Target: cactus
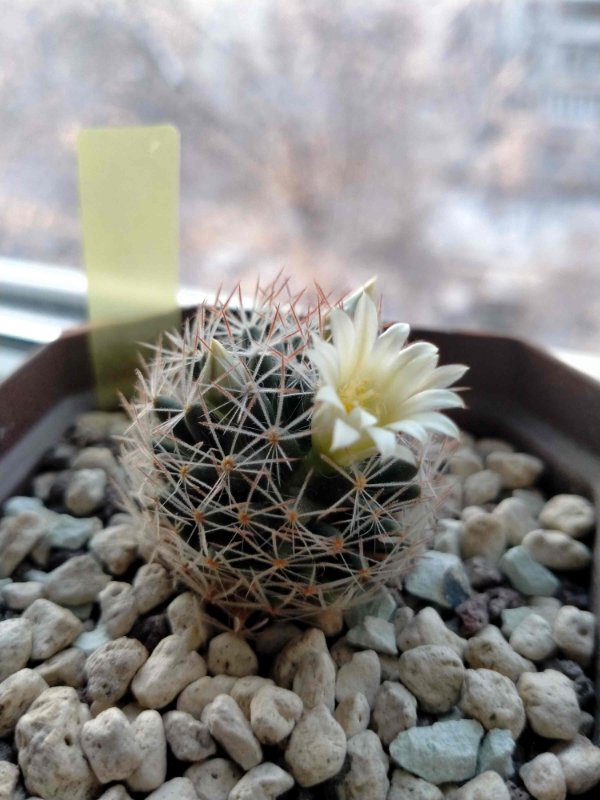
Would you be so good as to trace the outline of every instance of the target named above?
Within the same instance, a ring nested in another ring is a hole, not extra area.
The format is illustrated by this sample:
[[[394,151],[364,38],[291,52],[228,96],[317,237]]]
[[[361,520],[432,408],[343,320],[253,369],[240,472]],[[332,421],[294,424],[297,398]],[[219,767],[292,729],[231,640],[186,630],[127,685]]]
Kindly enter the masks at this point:
[[[230,300],[199,308],[197,317],[180,332],[167,334],[139,379],[136,397],[125,405],[132,421],[122,457],[129,477],[129,509],[142,518],[142,527],[154,556],[216,609],[225,610],[238,628],[259,617],[307,618],[324,608],[346,608],[369,599],[382,583],[392,581],[408,569],[431,530],[435,496],[434,479],[441,452],[432,436],[424,441],[404,436],[403,458],[372,454],[348,464],[314,446],[313,415],[319,372],[311,355],[316,340],[329,337],[330,307],[322,295],[316,305],[300,314],[298,297],[285,297],[285,284],[258,290],[249,308],[235,307]]]

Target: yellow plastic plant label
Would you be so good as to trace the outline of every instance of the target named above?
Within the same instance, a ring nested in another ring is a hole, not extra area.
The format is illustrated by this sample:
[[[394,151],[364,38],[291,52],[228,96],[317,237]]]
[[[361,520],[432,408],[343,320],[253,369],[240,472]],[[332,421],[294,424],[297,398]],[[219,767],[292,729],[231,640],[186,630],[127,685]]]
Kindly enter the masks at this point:
[[[141,343],[154,343],[161,330],[177,327],[180,317],[177,304],[179,229],[178,209],[179,195],[179,133],[173,126],[164,126],[82,130],[78,139],[79,186],[84,256],[88,279],[88,301],[91,330],[89,346],[95,372],[98,401],[102,408],[114,407],[118,391],[128,393],[131,389]]]

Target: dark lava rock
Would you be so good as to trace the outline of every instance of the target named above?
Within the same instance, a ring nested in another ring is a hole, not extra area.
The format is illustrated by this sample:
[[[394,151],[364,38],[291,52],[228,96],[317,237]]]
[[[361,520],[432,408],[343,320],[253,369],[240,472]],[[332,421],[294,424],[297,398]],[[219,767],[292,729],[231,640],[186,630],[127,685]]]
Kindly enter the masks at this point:
[[[457,607],[455,611],[461,622],[461,632],[463,636],[469,637],[474,635],[489,623],[488,602],[488,598],[486,594],[480,593],[473,596],[468,600]]]
[[[506,784],[509,791],[511,800],[532,800],[531,795],[527,792],[525,788],[519,786],[512,781],[508,780]]]
[[[166,614],[156,614],[136,621],[128,636],[137,639],[146,647],[149,652],[152,652],[161,640],[170,634],[170,628]]]
[[[68,470],[64,470],[57,473],[54,481],[51,487],[45,504],[49,507],[61,506],[62,505],[67,487],[72,477],[72,471]]]
[[[488,598],[488,610],[491,621],[499,619],[503,610],[507,609],[520,607],[525,604],[525,598],[517,591],[508,587],[499,587],[487,590],[486,594]]]
[[[567,581],[562,581],[558,593],[558,599],[565,605],[571,605],[584,610],[589,610],[590,604],[590,598],[589,591],[580,585]]]
[[[0,762],[4,761],[16,764],[18,760],[18,755],[17,751],[12,742],[6,739],[0,739]]]
[[[52,471],[65,470],[69,467],[72,460],[77,452],[77,448],[73,445],[65,442],[61,442],[52,448],[44,455],[40,465],[40,471]]]
[[[572,660],[568,659],[552,658],[543,662],[544,669],[554,669],[563,673],[573,681],[574,687],[580,707],[583,708],[593,703],[595,699],[595,687],[593,681],[585,674],[584,670],[579,664]]]
[[[463,562],[472,588],[476,590],[484,590],[501,584],[503,580],[503,576],[494,563],[481,556],[475,556]]]

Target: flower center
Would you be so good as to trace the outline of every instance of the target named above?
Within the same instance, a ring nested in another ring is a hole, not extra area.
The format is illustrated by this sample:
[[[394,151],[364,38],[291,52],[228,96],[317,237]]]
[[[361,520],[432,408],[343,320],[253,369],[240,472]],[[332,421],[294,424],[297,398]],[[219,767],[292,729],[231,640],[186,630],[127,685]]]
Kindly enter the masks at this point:
[[[370,379],[364,378],[351,380],[342,385],[339,391],[339,397],[347,413],[351,412],[354,408],[359,407],[366,409],[379,416],[380,404],[380,398],[379,394],[374,388]]]

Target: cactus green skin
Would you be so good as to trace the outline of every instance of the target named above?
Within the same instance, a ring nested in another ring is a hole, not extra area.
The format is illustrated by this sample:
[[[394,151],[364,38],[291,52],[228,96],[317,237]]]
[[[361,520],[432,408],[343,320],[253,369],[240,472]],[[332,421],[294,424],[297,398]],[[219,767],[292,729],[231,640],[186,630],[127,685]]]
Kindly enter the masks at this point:
[[[434,468],[426,453],[417,453],[418,467],[374,457],[345,468],[328,462],[311,451],[311,414],[317,375],[306,354],[313,331],[322,331],[325,307],[321,306],[299,317],[293,301],[285,308],[273,290],[256,296],[253,307],[243,315],[226,304],[200,308],[197,318],[180,333],[169,334],[138,382],[136,398],[126,405],[132,420],[123,455],[129,481],[129,510],[141,517],[141,527],[157,558],[178,578],[215,606],[237,619],[263,615],[307,619],[323,608],[345,608],[367,601],[383,582],[395,581],[409,568],[432,528],[434,493],[430,483]],[[215,339],[229,353],[228,367],[215,379],[210,347]]]

